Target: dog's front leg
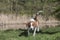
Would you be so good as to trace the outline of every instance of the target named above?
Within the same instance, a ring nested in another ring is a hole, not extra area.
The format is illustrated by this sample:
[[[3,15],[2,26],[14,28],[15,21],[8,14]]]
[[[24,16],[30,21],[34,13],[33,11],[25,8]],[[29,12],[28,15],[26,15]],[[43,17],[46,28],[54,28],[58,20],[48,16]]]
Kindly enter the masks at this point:
[[[32,28],[28,28],[28,36],[30,33],[30,29]]]
[[[36,32],[36,27],[34,30],[33,36],[35,36]]]

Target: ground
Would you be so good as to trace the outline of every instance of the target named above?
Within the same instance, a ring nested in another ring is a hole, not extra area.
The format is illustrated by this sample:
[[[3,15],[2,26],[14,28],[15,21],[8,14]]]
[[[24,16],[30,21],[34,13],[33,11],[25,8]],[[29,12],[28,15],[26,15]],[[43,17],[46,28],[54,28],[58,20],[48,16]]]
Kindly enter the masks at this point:
[[[7,30],[3,30],[1,31],[0,29],[0,40],[60,40],[60,27],[55,27],[57,28],[46,28],[40,29],[40,32],[35,34],[37,35],[34,37],[33,38],[32,33],[28,36],[27,34],[27,30],[23,29],[19,29],[15,30],[16,29],[12,30],[14,29]]]

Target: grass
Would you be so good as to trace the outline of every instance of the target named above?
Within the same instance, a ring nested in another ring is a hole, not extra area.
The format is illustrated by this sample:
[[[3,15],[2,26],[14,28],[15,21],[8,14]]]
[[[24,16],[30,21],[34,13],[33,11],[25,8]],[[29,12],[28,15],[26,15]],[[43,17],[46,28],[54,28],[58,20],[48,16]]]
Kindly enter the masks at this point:
[[[32,32],[30,36],[27,36],[27,34],[26,30],[21,29],[17,30],[11,30],[13,29],[7,30],[6,30],[2,31],[4,30],[0,31],[0,40],[60,40],[60,27],[55,27],[57,28],[53,28],[41,29],[42,30],[38,33],[37,33],[35,37],[32,36]]]

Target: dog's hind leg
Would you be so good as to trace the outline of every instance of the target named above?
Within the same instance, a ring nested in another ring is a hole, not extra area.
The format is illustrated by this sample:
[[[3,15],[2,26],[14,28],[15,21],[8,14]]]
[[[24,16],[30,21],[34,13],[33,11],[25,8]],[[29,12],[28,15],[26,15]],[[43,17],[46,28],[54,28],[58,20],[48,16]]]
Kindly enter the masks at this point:
[[[37,27],[37,31],[39,32],[39,27]]]

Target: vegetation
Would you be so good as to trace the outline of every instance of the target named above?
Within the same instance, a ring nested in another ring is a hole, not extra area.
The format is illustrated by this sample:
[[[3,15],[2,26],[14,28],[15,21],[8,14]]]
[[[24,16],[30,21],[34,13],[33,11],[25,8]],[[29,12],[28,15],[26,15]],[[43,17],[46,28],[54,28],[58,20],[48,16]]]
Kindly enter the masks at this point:
[[[22,29],[16,30],[9,29],[11,30],[4,30],[0,31],[0,40],[60,40],[60,27],[55,27],[57,28],[49,28],[45,29],[47,28],[41,29],[39,30],[42,30],[38,33],[37,33],[35,37],[32,36],[32,32],[30,36],[27,36],[27,34],[26,30]]]
[[[32,14],[33,15],[34,14],[41,10],[43,11],[42,15],[47,19],[49,16],[53,16],[58,19],[60,20],[60,0],[0,0],[0,13],[6,13],[4,14],[8,13],[7,14],[13,13],[11,14],[15,13],[16,15],[20,14],[24,15],[22,14],[29,14],[27,15]],[[37,33],[35,37],[32,36],[32,32],[30,36],[27,36],[27,34],[26,30],[21,29],[17,30],[3,30],[1,31],[0,29],[0,40],[60,40],[60,27],[57,27],[53,28],[49,28],[45,29],[47,28],[39,29],[42,30],[38,33]]]
[[[45,11],[43,13],[46,17],[47,19],[47,16],[52,16],[50,15],[54,16],[59,19],[60,17],[59,13],[60,15],[60,3],[59,5],[60,1],[60,0],[0,0],[0,14],[1,12],[6,13],[16,13],[16,15],[19,14],[33,14],[40,10],[41,10]]]

